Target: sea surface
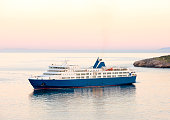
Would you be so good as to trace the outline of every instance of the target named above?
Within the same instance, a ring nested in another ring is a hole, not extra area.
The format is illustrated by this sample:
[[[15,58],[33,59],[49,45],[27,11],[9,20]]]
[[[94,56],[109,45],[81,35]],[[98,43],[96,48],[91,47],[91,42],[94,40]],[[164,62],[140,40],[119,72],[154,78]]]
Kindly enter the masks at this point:
[[[137,60],[164,55],[167,55],[167,53],[0,53],[0,120],[170,120],[170,69],[154,68],[147,68],[133,67],[133,62]],[[53,64],[62,64],[66,60],[71,64],[77,64],[84,68],[92,66],[97,58],[97,57],[101,57],[105,62],[107,66],[115,66],[128,67],[135,70],[137,73],[137,83],[130,85],[108,87],[92,88],[61,89],[57,90],[42,90],[34,91],[28,80],[31,75],[39,75],[46,71],[49,65]]]

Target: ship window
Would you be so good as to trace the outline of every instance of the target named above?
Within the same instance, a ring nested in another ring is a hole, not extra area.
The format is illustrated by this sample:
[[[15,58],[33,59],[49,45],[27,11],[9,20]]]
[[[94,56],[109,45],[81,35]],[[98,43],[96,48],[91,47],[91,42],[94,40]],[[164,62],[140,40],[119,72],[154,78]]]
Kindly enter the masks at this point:
[[[96,78],[96,76],[93,76],[93,78]]]
[[[80,73],[75,74],[78,75],[80,75]]]
[[[62,77],[62,79],[70,79],[70,77]]]
[[[86,75],[89,75],[89,73],[86,73]]]
[[[103,78],[106,78],[106,76],[103,76]]]
[[[101,75],[101,73],[98,73],[98,75]]]
[[[81,73],[81,75],[85,75],[85,73]]]
[[[105,72],[102,74],[107,74]]]
[[[87,80],[89,77],[90,76],[86,76]]]
[[[107,78],[111,78],[111,76],[107,76]]]
[[[122,74],[122,72],[119,72],[119,74]]]
[[[101,78],[101,76],[98,76],[98,78]]]
[[[93,75],[97,75],[97,73],[93,73]]]
[[[86,72],[86,70],[74,70],[77,72]]]
[[[111,72],[106,73],[109,74],[111,74]]]
[[[83,79],[84,79],[84,76],[80,77]]]
[[[80,79],[80,77],[76,77],[76,79]]]

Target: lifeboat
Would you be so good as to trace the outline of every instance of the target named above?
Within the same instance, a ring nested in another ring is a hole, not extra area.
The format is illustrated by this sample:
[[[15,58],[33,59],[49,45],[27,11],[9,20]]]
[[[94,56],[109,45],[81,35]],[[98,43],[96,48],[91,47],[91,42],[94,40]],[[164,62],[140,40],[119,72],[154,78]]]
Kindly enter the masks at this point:
[[[113,71],[113,68],[110,68],[105,71]]]

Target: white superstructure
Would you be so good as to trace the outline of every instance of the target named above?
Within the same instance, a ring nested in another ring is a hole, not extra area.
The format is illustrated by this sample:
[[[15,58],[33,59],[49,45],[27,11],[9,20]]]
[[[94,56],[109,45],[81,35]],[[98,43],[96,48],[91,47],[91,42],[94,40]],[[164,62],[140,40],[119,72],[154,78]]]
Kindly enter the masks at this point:
[[[96,64],[96,67],[94,67],[95,65],[93,67],[85,69],[80,68],[78,65],[70,65],[66,63],[62,65],[56,65],[54,64],[50,65],[47,71],[48,72],[44,72],[43,75],[31,77],[34,78],[39,79],[54,80],[77,79],[89,79],[94,78],[92,79],[99,78],[105,78],[122,77],[127,77],[136,76],[136,73],[127,68],[119,68],[111,67],[109,68],[105,67],[105,64],[102,66],[100,66],[100,64],[105,62],[101,62],[103,60],[98,58],[98,63],[94,63]],[[98,66],[99,66],[101,67],[99,69]]]

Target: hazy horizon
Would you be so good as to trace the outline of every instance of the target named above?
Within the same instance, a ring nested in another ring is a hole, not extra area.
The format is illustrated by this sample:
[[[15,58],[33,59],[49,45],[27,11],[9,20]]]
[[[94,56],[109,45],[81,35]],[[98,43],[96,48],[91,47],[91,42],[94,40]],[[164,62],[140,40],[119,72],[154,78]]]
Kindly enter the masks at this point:
[[[34,53],[34,52],[37,53],[170,53],[170,47],[166,47],[166,48],[157,49],[153,50],[155,49],[151,50],[143,49],[138,50],[128,49],[130,50],[126,49],[106,49],[108,50],[100,49],[94,49],[96,50],[92,49],[57,49],[59,50],[55,49],[20,49],[22,48],[14,49],[0,49],[0,52],[3,53],[3,52],[6,53],[14,53],[16,52],[29,53],[29,52]]]

